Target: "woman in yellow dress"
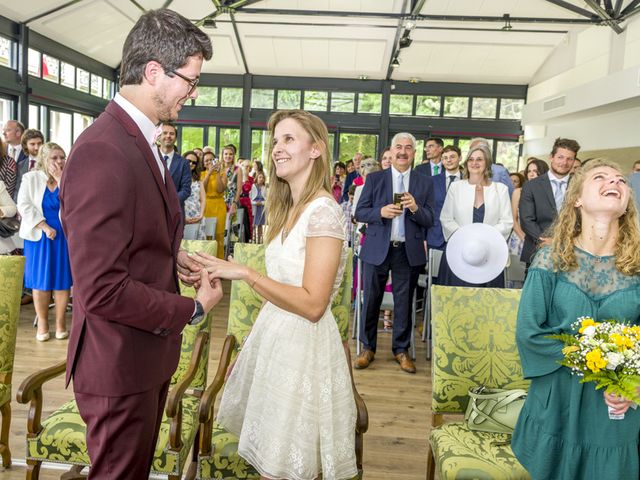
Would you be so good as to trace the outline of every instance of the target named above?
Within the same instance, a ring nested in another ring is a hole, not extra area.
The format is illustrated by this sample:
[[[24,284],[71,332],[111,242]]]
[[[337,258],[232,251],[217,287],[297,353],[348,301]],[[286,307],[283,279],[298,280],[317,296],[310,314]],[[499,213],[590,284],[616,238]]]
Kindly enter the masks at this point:
[[[225,186],[222,180],[220,173],[221,166],[219,162],[214,162],[215,157],[213,152],[205,152],[203,158],[205,170],[201,173],[206,195],[204,218],[216,218],[217,222],[215,232],[215,239],[217,242],[217,258],[224,258],[224,233],[226,217],[226,206],[224,200],[224,196]]]

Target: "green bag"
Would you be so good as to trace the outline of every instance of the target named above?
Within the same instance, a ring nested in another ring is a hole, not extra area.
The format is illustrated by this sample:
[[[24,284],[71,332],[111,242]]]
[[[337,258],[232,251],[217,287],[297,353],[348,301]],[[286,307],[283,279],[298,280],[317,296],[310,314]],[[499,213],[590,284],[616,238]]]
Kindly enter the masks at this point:
[[[469,429],[486,432],[512,434],[514,430],[520,412],[524,404],[527,394],[526,390],[520,389],[507,390],[499,389],[490,389],[483,386],[469,388],[469,403],[465,415],[465,421]]]

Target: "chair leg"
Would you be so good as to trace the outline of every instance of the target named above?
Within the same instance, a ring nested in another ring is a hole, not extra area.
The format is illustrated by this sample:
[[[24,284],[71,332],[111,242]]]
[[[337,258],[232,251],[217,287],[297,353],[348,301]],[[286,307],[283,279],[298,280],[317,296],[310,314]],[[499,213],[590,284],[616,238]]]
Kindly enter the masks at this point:
[[[26,480],[38,480],[39,478],[40,469],[42,461],[28,460],[25,462],[27,463]]]
[[[427,472],[426,473],[426,480],[434,480],[435,474],[435,460],[432,449],[430,443],[428,445]]]
[[[2,464],[5,469],[11,466],[11,455],[9,447],[9,437],[11,418],[11,412],[10,403],[9,401],[0,407],[0,412],[2,416],[2,421],[0,433],[0,454],[2,458]]]
[[[60,480],[82,480],[87,478],[87,474],[82,474],[83,466],[73,465],[68,472],[64,473],[60,478]]]

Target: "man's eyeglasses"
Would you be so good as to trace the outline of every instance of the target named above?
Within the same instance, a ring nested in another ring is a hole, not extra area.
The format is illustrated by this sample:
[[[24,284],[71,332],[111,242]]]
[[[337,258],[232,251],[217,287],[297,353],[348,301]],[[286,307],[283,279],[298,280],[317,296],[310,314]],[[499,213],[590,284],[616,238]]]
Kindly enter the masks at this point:
[[[197,87],[199,83],[199,77],[194,79],[192,79],[174,70],[170,70],[165,73],[169,76],[175,75],[179,77],[185,81],[189,84],[189,89],[187,93],[187,96],[189,96],[194,92]]]

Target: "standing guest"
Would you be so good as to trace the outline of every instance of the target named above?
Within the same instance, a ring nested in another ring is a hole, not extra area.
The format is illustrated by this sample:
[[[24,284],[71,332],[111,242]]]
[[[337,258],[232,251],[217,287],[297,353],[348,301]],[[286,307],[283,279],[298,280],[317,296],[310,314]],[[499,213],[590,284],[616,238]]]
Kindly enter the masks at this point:
[[[514,191],[518,189],[522,188],[523,185],[525,181],[525,179],[524,175],[518,172],[510,172],[509,175],[513,185],[514,185]]]
[[[523,187],[519,207],[519,213],[520,225],[525,233],[525,237],[521,260],[529,265],[537,247],[550,243],[546,231],[555,220],[562,205],[569,180],[569,175],[580,146],[576,141],[571,139],[557,138],[554,143],[550,156],[550,168],[547,173],[541,174],[536,178],[526,183]]]
[[[269,187],[269,226],[265,256],[267,275],[262,275],[246,266],[205,255],[193,257],[205,264],[212,277],[244,281],[266,300],[227,380],[216,420],[228,430],[239,436],[238,453],[261,473],[262,478],[315,479],[321,477],[328,480],[351,479],[357,474],[355,454],[355,427],[356,413],[348,361],[348,347],[344,348],[331,307],[331,299],[336,295],[343,276],[347,254],[343,212],[332,197],[329,173],[328,132],[323,122],[316,116],[300,110],[276,111],[269,120],[269,130],[273,139]]]
[[[69,342],[67,382],[72,378],[78,410],[87,427],[86,438],[91,467],[88,478],[130,480],[148,479],[170,380],[178,363],[181,347],[181,332],[187,324],[198,324],[221,298],[222,290],[218,280],[211,285],[204,269],[200,269],[184,250],[179,250],[183,224],[177,191],[154,143],[157,124],[176,121],[182,105],[196,98],[202,62],[212,57],[210,38],[189,20],[170,10],[148,10],[138,19],[124,42],[120,74],[120,90],[97,120],[82,133],[75,143],[63,175],[60,193],[63,228],[68,236],[71,267],[75,279],[74,292],[73,324]],[[195,299],[179,296],[178,276],[185,282],[199,286]]]
[[[393,155],[391,148],[387,147],[382,153],[379,162],[382,170],[385,170],[391,167],[392,163]]]
[[[449,145],[442,150],[442,162],[443,170],[440,174],[433,176],[434,198],[434,220],[433,225],[427,230],[427,245],[429,249],[444,250],[446,243],[442,230],[442,226],[440,222],[440,216],[447,193],[453,182],[461,180],[462,174],[459,167],[461,158],[461,151],[457,146]],[[434,272],[437,276],[438,272]]]
[[[8,147],[6,150],[2,140],[0,138],[0,179],[4,184],[6,190],[12,198],[14,197],[17,179],[17,164],[14,158],[7,153]]]
[[[241,192],[239,196],[239,208],[244,209],[245,213],[243,220],[245,228],[245,237],[242,241],[246,242],[250,241],[253,229],[253,215],[250,194],[254,182],[254,178],[250,174],[251,162],[247,159],[239,159],[239,165],[243,180],[241,187]]]
[[[638,160],[634,162],[632,169],[632,173],[639,172],[640,172],[640,160]]]
[[[640,476],[638,449],[640,430],[640,410],[629,409],[633,402],[595,388],[595,383],[584,383],[567,368],[559,365],[564,345],[549,335],[576,333],[572,326],[578,317],[588,316],[597,321],[612,319],[636,325],[640,324],[638,301],[640,297],[640,235],[637,212],[621,170],[615,163],[600,159],[591,161],[578,170],[568,187],[564,204],[560,211],[548,244],[540,248],[533,260],[522,293],[518,314],[516,337],[524,374],[531,382],[527,398],[516,425],[511,444],[515,456],[535,479],[636,479]],[[616,414],[625,414],[622,420],[609,419],[608,406]]]
[[[361,162],[363,158],[363,154],[357,151],[352,160],[353,168],[347,175],[344,182],[342,196],[342,201],[347,200],[349,188],[358,177],[360,177],[360,170]]]
[[[188,163],[191,173],[190,195],[186,200],[184,205],[185,215],[185,238],[187,238],[186,231],[188,225],[193,225],[195,235],[189,235],[190,239],[205,240],[205,229],[203,220],[205,212],[206,200],[206,192],[201,178],[202,168],[196,152],[192,150],[187,152],[183,156],[184,160]]]
[[[66,309],[69,301],[72,279],[67,242],[59,218],[60,207],[59,184],[66,161],[66,156],[62,148],[54,143],[46,143],[41,147],[36,166],[33,171],[25,173],[18,197],[18,210],[21,216],[20,237],[24,239],[25,273],[25,286],[32,289],[37,319],[37,330],[36,339],[41,342],[49,340],[50,336],[48,320],[48,312],[52,292],[55,299],[56,330],[55,337],[59,339],[65,339],[69,336],[66,327]]]
[[[254,213],[254,233],[253,237],[255,243],[263,243],[263,230],[266,223],[266,212],[265,203],[267,196],[266,180],[265,173],[262,171],[256,174],[256,179],[251,189],[250,197],[252,206],[252,210]]]
[[[575,174],[578,169],[582,166],[582,162],[580,159],[576,157],[573,164],[571,171],[572,176],[574,174]]]
[[[633,172],[629,177],[629,185],[634,195],[633,195],[637,208],[640,209],[640,172]]]
[[[161,154],[169,171],[178,195],[182,211],[184,217],[184,204],[186,200],[191,194],[191,189],[192,177],[188,162],[174,150],[177,136],[177,131],[174,124],[168,122],[163,124],[160,139],[159,137]]]
[[[443,172],[442,157],[444,143],[441,138],[434,137],[427,140],[424,147],[425,158],[422,163],[415,168],[415,170],[424,175],[429,176],[434,176]]]
[[[192,150],[197,156],[201,164],[202,164],[203,160],[203,149],[199,147],[194,147]]]
[[[364,300],[361,318],[363,318],[360,337],[363,342],[363,350],[354,363],[355,368],[367,368],[374,359],[377,345],[377,323],[383,295],[389,272],[393,271],[393,290],[394,312],[392,351],[402,370],[408,373],[415,373],[415,366],[408,354],[412,327],[410,307],[419,274],[424,270],[426,259],[424,244],[425,232],[433,223],[433,190],[431,178],[412,171],[416,142],[414,136],[406,132],[394,135],[391,146],[394,156],[391,169],[370,174],[365,185],[355,213],[356,221],[367,223],[367,234],[360,253],[363,269]],[[400,200],[400,205],[395,204],[394,193]]]
[[[492,161],[491,167],[492,179],[496,182],[503,183],[508,189],[509,195],[511,196],[514,190],[514,187],[509,175],[509,173],[505,167],[500,164],[494,163]],[[471,150],[481,145],[485,145],[491,153],[491,146],[489,142],[486,138],[479,137],[475,137],[470,140],[469,149]]]
[[[345,216],[345,222],[349,245],[350,247],[354,247],[354,229],[355,221],[353,217],[353,213],[354,197],[357,186],[352,185],[349,190],[349,200],[340,204],[341,207]],[[356,285],[354,280],[353,287],[355,292]],[[355,277],[357,266],[354,269],[354,279]],[[356,262],[354,258],[354,266]]]
[[[262,162],[256,159],[255,158],[252,162],[252,167],[250,175],[255,179],[255,178],[258,173],[262,173],[265,174],[265,178],[267,177],[266,176]]]
[[[445,239],[448,243],[450,236],[461,227],[474,223],[483,223],[493,226],[507,239],[513,226],[513,220],[509,195],[507,186],[492,180],[491,164],[492,160],[491,153],[486,145],[480,144],[469,151],[464,167],[464,180],[453,183],[447,193],[441,212],[440,219]],[[502,273],[492,280],[484,284],[479,284],[466,282],[457,277],[451,270],[446,260],[447,254],[446,248],[441,263],[438,277],[441,284],[452,286],[467,286],[500,288],[504,287],[504,277]]]
[[[342,194],[343,185],[346,178],[346,167],[344,163],[340,162],[336,162],[334,165],[334,175],[332,179],[332,189],[334,198],[336,202],[340,202]]]
[[[5,123],[3,130],[3,134],[7,150],[7,156],[13,158],[16,164],[16,179],[11,194],[14,201],[16,201],[19,188],[19,181],[21,178],[19,171],[19,165],[22,166],[24,160],[29,156],[22,148],[21,138],[25,130],[24,124],[16,120],[10,120]]]
[[[17,208],[16,205],[3,182],[0,179],[0,218],[11,218],[15,216],[17,212]],[[13,236],[5,238],[0,237],[0,255],[5,255],[10,254],[16,249],[16,244]]]
[[[224,199],[225,186],[224,177],[221,171],[221,164],[212,151],[205,151],[203,155],[204,163],[204,172],[201,173],[202,182],[206,196],[204,218],[216,218],[215,239],[217,242],[217,258],[224,258],[224,234],[227,208]]]
[[[347,174],[349,174],[355,171],[355,166],[353,160],[349,160],[345,163]]]
[[[224,197],[227,210],[230,215],[235,215],[237,208],[243,181],[242,175],[235,163],[235,157],[237,149],[234,145],[230,144],[224,147],[221,155],[223,163],[223,169],[222,180],[225,186],[225,192]]]
[[[22,151],[21,160],[16,159],[17,163],[17,171],[16,188],[14,195],[17,197],[24,174],[33,170],[36,165],[40,148],[44,142],[44,136],[39,130],[33,129],[26,129],[21,138],[21,143]]]

